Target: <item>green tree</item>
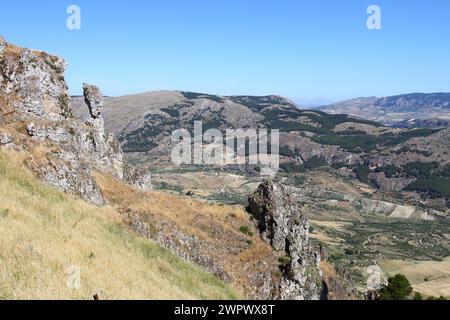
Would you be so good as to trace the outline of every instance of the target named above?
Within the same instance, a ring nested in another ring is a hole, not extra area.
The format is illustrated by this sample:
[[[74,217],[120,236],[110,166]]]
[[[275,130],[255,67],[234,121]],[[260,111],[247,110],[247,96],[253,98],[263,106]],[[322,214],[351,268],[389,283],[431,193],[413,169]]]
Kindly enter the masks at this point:
[[[381,289],[380,292],[380,300],[406,300],[411,294],[413,290],[409,281],[404,275],[399,274],[388,279],[388,286]]]
[[[361,182],[365,183],[369,183],[369,178],[370,170],[368,165],[364,165],[357,167],[355,170],[357,177]]]

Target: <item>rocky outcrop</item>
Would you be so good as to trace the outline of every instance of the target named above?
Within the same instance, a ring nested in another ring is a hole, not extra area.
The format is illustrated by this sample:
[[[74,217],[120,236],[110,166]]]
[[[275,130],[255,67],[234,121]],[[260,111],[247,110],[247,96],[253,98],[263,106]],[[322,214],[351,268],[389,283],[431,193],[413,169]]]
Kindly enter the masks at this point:
[[[91,113],[92,118],[96,119],[99,118],[103,109],[104,99],[102,94],[98,87],[92,85],[86,84],[85,83],[83,87],[84,93],[85,103],[86,103],[89,109],[90,115]]]
[[[7,145],[12,143],[12,139],[11,138],[7,133],[1,132],[0,133],[0,145]]]
[[[66,83],[64,79],[64,75],[66,64],[62,58],[46,54],[46,53],[29,49],[23,49],[7,43],[2,39],[0,42],[0,94],[3,98],[5,102],[21,116],[27,116],[43,118],[51,120],[61,120],[71,116],[71,109],[69,103],[69,97]]]
[[[146,191],[153,190],[152,179],[149,169],[138,169],[130,166],[126,166],[125,171],[124,178],[129,184],[133,186],[137,189],[142,191]]]
[[[181,222],[180,220],[153,214],[146,211],[133,210],[129,208],[119,209],[130,228],[142,237],[150,239],[179,256],[194,263],[204,270],[216,276],[226,282],[231,283],[249,299],[258,300],[271,300],[275,295],[274,291],[278,290],[277,284],[280,276],[277,261],[279,255],[260,239],[252,239],[251,244],[248,243],[248,236],[238,230],[243,221],[235,218],[227,219],[225,223],[217,219],[211,219],[210,215],[199,210],[191,220]],[[146,193],[138,192],[144,200]],[[112,204],[120,205],[113,198]],[[109,199],[109,191],[104,194]]]
[[[105,204],[102,195],[94,180],[92,173],[96,171],[122,179],[124,170],[123,154],[120,146],[112,134],[107,134],[101,114],[103,106],[103,96],[97,87],[89,85],[84,86],[86,104],[90,111],[91,118],[84,122],[73,118],[67,87],[64,76],[66,64],[62,58],[38,51],[20,48],[7,43],[1,38],[0,43],[0,112],[9,116],[6,125],[16,129],[15,133],[2,136],[2,144],[14,144],[15,140],[20,141],[17,145],[27,148],[32,155],[26,162],[42,181],[63,191],[79,196],[85,200],[99,206]],[[24,125],[29,138],[35,143],[24,143],[23,133],[20,129]],[[35,148],[40,148],[40,152],[35,152]]]
[[[309,221],[300,211],[282,185],[273,183],[267,180],[262,183],[254,194],[250,196],[248,210],[255,220],[262,238],[276,250],[285,254],[280,259],[282,274],[281,280],[274,284],[274,298],[285,300],[302,300],[319,299],[321,292],[321,281],[319,272],[320,254],[311,251],[309,240]]]

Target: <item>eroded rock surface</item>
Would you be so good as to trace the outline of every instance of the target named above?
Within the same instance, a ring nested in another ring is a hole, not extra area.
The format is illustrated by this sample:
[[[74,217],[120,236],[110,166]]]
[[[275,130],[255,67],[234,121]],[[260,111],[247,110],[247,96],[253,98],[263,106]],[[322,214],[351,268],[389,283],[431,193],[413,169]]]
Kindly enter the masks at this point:
[[[249,197],[249,203],[248,210],[252,215],[256,221],[258,229],[263,239],[273,247],[276,251],[284,252],[285,257],[281,259],[283,276],[279,282],[273,285],[277,287],[274,298],[285,300],[301,300],[320,299],[321,285],[320,273],[318,265],[320,262],[320,255],[312,251],[309,244],[309,226],[308,219],[300,211],[282,185],[266,180],[261,184],[256,192]]]
[[[103,108],[104,100],[103,95],[97,86],[90,85],[85,83],[83,87],[85,102],[89,108],[89,111],[93,119],[99,118],[103,110]]]
[[[22,115],[26,115],[43,118],[51,120],[60,120],[71,116],[71,109],[69,103],[69,97],[66,83],[64,79],[64,75],[66,64],[62,58],[46,54],[46,53],[29,49],[23,49],[7,43],[2,39],[0,42],[0,92],[5,102],[12,108]]]
[[[66,82],[64,76],[66,64],[62,58],[50,55],[44,52],[21,48],[0,39],[0,109],[3,125],[8,126],[11,132],[2,134],[2,145],[17,145],[33,154],[26,162],[42,181],[61,190],[78,196],[96,205],[103,205],[104,201],[91,173],[95,170],[122,179],[124,170],[123,154],[120,146],[112,134],[107,134],[101,114],[103,106],[103,97],[101,92],[96,86],[84,85],[85,99],[92,118],[85,122],[73,118]]]

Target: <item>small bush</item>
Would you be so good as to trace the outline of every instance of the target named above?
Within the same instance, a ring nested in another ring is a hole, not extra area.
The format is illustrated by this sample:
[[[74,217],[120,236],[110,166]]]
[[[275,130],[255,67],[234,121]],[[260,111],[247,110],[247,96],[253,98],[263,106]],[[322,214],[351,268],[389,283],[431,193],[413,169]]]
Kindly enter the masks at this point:
[[[0,209],[0,218],[5,218],[9,216],[9,209]]]
[[[417,292],[414,294],[414,296],[413,300],[423,300],[423,297],[421,293]]]
[[[239,228],[240,232],[241,232],[247,235],[248,234],[250,230],[249,230],[248,226],[242,226]]]
[[[350,249],[345,249],[345,254],[348,255],[353,255],[354,253],[354,251]]]
[[[291,258],[287,256],[283,256],[278,259],[278,263],[279,262],[281,266],[285,267],[291,262]]]

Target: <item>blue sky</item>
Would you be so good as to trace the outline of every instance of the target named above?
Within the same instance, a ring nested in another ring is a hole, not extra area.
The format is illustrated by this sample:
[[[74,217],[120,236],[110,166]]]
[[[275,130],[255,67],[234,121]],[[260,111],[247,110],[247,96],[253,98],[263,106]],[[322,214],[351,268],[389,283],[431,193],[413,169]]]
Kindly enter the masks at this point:
[[[309,0],[166,0],[154,1],[122,0],[22,1],[4,1],[1,6],[0,33],[9,41],[24,46],[48,51],[65,57],[69,64],[67,79],[72,94],[80,94],[83,81],[98,84],[108,96],[162,89],[185,90],[227,95],[234,94],[250,94],[255,95],[280,94],[304,103],[318,103],[362,96],[382,96],[413,92],[450,91],[450,0]],[[380,5],[382,12],[382,31],[371,31],[366,28],[367,7],[372,4]],[[82,29],[73,31],[66,29],[66,8],[74,3],[81,8]]]

